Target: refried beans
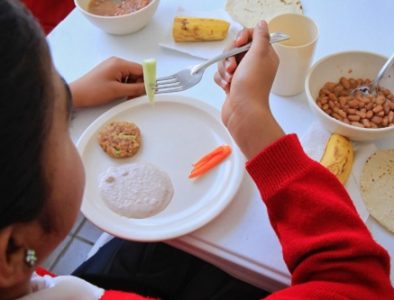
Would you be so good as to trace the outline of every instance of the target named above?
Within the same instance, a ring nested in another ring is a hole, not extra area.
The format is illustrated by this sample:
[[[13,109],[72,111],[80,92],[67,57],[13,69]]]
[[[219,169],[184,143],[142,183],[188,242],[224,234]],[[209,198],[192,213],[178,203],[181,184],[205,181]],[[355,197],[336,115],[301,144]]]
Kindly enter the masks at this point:
[[[122,0],[118,1],[114,0],[91,0],[88,6],[88,11],[94,14],[105,16],[117,16],[131,13],[141,9],[149,4],[151,0]]]

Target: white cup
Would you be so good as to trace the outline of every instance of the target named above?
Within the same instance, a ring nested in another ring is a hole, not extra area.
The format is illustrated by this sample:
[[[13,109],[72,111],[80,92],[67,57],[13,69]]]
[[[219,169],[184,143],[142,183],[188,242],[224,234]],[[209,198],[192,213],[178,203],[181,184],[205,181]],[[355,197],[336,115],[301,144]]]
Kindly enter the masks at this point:
[[[269,32],[283,32],[290,36],[289,40],[273,44],[273,46],[277,53],[280,59],[278,70],[272,86],[272,92],[281,96],[292,96],[301,93],[304,89],[304,85],[307,72],[311,64],[318,36],[318,30],[317,26],[313,20],[303,15],[297,14],[282,14],[271,19],[268,24]]]

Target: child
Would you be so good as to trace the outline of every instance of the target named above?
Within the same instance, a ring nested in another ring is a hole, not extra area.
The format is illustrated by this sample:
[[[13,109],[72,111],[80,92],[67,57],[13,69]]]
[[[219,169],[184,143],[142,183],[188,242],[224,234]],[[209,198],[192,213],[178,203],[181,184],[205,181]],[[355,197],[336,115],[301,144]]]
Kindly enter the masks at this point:
[[[48,277],[34,273],[35,269],[53,250],[69,232],[79,210],[84,182],[82,163],[68,132],[72,100],[75,106],[89,106],[123,96],[135,96],[142,93],[140,66],[117,59],[111,59],[71,86],[71,92],[52,65],[45,39],[30,15],[25,12],[15,0],[1,0],[0,5],[0,29],[2,40],[0,64],[3,75],[0,80],[1,94],[0,138],[1,183],[0,218],[0,299],[144,299],[136,293],[107,291],[74,276]],[[268,297],[272,299],[393,299],[394,294],[389,279],[389,259],[387,253],[373,241],[367,229],[358,216],[345,190],[332,174],[304,154],[295,135],[285,135],[270,112],[268,102],[269,91],[278,65],[278,59],[269,44],[266,24],[262,23],[253,30],[244,31],[235,43],[240,46],[253,38],[252,47],[242,60],[231,59],[221,65],[215,79],[228,93],[222,112],[223,121],[248,159],[247,169],[258,187],[267,206],[271,222],[283,246],[283,254],[292,276],[292,286]],[[236,282],[211,266],[163,244],[141,244],[124,242],[127,246],[115,245],[118,250],[127,249],[127,254],[136,262],[121,264],[124,257],[115,256],[120,269],[129,274],[129,282],[122,282],[132,291],[165,299],[256,299],[264,294]],[[108,269],[112,268],[105,246],[79,271],[93,273],[92,268],[108,264]],[[207,291],[206,275],[213,273],[223,281]],[[134,79],[131,84],[122,84],[122,78],[131,74]],[[142,271],[150,281],[141,280],[139,273],[141,264],[145,267]],[[112,273],[112,288],[119,286],[116,277]],[[160,281],[177,273],[176,281]],[[177,268],[183,262],[190,264],[187,268]]]
[[[1,94],[0,99],[0,133],[1,191],[3,196],[0,202],[0,299],[144,299],[136,291],[164,299],[196,297],[200,299],[208,299],[216,295],[222,299],[238,293],[249,298],[259,298],[267,293],[235,279],[218,269],[192,256],[161,243],[144,244],[123,241],[116,239],[107,244],[99,253],[77,271],[80,276],[88,277],[101,285],[96,286],[74,276],[60,276],[52,278],[46,270],[36,269],[66,236],[74,223],[80,207],[84,182],[83,167],[77,151],[69,136],[69,125],[72,106],[85,107],[102,104],[123,97],[135,97],[145,93],[142,81],[142,69],[140,65],[117,58],[108,59],[69,87],[63,80],[52,64],[45,38],[32,16],[16,0],[0,0],[0,34],[2,43],[0,47],[0,65],[4,75],[0,79]],[[88,268],[91,261],[94,270],[104,263],[106,272],[101,272],[96,276],[92,276],[92,268]],[[115,259],[120,260],[121,268],[116,268]],[[209,281],[201,287],[201,277]],[[131,293],[113,291],[114,287]],[[116,257],[110,257],[116,249]],[[123,83],[126,76],[129,83]],[[129,259],[126,265],[123,259]],[[109,248],[112,252],[106,255]]]

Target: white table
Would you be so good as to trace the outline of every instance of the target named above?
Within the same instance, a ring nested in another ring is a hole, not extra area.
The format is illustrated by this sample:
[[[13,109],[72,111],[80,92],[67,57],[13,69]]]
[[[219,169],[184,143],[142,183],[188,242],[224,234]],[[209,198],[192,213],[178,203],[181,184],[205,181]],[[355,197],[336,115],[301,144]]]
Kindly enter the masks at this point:
[[[289,284],[290,277],[281,255],[281,247],[269,223],[265,208],[256,189],[248,176],[246,176],[235,198],[221,215],[204,227],[188,235],[167,242],[217,265],[243,280],[270,291],[279,289]],[[74,80],[108,57],[117,56],[139,62],[148,57],[155,57],[158,61],[158,75],[169,75],[182,68],[202,61],[193,57],[161,48],[157,43],[162,40],[171,26],[172,20],[168,16],[172,15],[179,5],[192,10],[212,10],[224,7],[225,0],[208,0],[192,1],[162,0],[153,20],[148,26],[138,33],[122,37],[107,35],[92,25],[75,9],[48,37],[55,65],[68,82]],[[303,0],[304,13],[315,20],[320,30],[320,36],[315,54],[314,60],[333,52],[345,50],[364,50],[376,52],[388,56],[394,51],[394,35],[391,30],[394,26],[394,0],[333,0],[327,1]],[[274,114],[286,132],[303,133],[315,119],[308,108],[305,93],[293,97],[286,98],[271,95],[271,103]],[[224,94],[213,82],[215,67],[211,67],[206,73],[201,83],[183,94],[204,100],[219,109],[224,99]],[[71,127],[72,138],[76,141],[85,128],[98,116],[114,104],[79,112]],[[371,218],[366,222],[377,241],[394,256],[394,236],[386,231]],[[390,140],[380,141],[377,145],[382,148],[394,147],[394,137]],[[394,282],[394,271],[390,276]]]

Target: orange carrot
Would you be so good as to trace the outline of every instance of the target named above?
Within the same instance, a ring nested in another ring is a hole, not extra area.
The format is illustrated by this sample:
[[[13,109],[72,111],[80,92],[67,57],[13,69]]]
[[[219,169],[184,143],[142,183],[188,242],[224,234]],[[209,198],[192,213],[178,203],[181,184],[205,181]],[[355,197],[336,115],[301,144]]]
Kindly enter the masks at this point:
[[[194,168],[189,175],[189,179],[194,178],[203,175],[216,166],[221,162],[228,156],[231,154],[231,147],[226,145],[227,146],[221,146],[221,151],[212,154],[213,151],[207,155],[210,155],[205,159],[196,163]],[[202,157],[205,158],[206,156]]]
[[[196,168],[197,168],[206,162],[210,159],[217,155],[222,153],[224,151],[228,151],[228,148],[232,149],[227,145],[223,145],[216,148],[215,149],[204,156],[195,163],[192,165]]]
[[[218,152],[210,156],[209,158],[198,163],[193,164],[193,169],[197,169],[204,165],[205,164],[209,161],[213,159],[218,156],[222,156],[223,154],[223,152],[221,151]]]

